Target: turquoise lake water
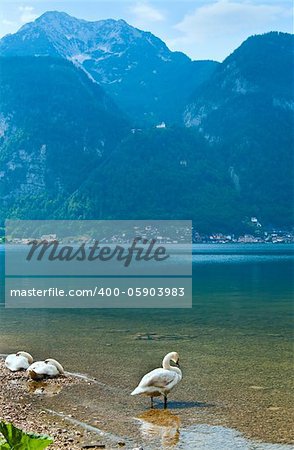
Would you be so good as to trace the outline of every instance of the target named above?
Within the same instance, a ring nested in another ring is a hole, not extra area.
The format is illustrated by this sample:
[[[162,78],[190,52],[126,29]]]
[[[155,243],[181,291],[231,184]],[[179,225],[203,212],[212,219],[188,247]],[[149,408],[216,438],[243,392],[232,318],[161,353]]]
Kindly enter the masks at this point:
[[[57,396],[43,399],[42,404],[55,411],[70,415],[74,406],[78,408],[77,419],[92,425],[99,423],[99,428],[142,442],[148,448],[172,447],[177,448],[191,448],[187,442],[200,438],[197,433],[207,427],[205,433],[221,433],[219,439],[225,439],[229,429],[238,430],[247,439],[268,444],[249,448],[279,448],[291,441],[291,397],[293,317],[293,294],[294,246],[265,244],[237,245],[198,245],[193,247],[193,309],[177,310],[12,310],[0,308],[0,353],[5,354],[22,349],[30,351],[36,359],[50,356],[60,360],[68,371],[96,378],[97,382],[94,386],[73,386],[60,392]],[[158,411],[150,417],[148,399],[130,397],[130,393],[145,372],[160,365],[163,355],[174,350],[179,352],[184,376],[181,384],[170,396],[169,417],[162,415],[161,404],[158,399]],[[1,277],[0,298],[4,302],[4,250],[2,245],[0,252]],[[234,439],[234,433],[227,439]]]

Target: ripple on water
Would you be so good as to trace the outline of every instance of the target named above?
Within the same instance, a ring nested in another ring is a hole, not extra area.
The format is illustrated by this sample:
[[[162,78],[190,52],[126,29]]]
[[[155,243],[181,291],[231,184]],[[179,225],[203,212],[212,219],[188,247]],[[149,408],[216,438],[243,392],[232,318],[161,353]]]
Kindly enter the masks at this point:
[[[242,434],[235,430],[221,426],[206,425],[206,424],[191,426],[187,428],[179,429],[179,424],[175,416],[173,424],[170,418],[169,423],[165,423],[160,425],[152,418],[144,417],[140,417],[140,424],[142,437],[151,439],[157,437],[159,448],[172,448],[175,450],[227,450],[293,450],[292,446],[283,444],[261,443],[246,439]]]
[[[261,443],[247,440],[242,434],[235,430],[221,426],[201,425],[195,425],[181,431],[181,437],[180,442],[177,448],[185,450],[218,450],[222,449],[231,450],[293,450],[293,446],[281,444]]]

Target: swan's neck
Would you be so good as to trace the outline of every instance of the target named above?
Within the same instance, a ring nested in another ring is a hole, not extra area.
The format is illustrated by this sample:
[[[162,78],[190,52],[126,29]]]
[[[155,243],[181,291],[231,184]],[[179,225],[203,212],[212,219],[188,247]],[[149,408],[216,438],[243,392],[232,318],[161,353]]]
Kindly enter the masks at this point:
[[[48,364],[48,363],[55,366],[59,372],[60,374],[64,374],[64,369],[62,365],[57,361],[53,359],[48,359],[44,361],[46,362],[44,363]]]
[[[162,365],[162,366],[164,369],[173,371],[177,373],[177,374],[181,376],[182,374],[181,370],[177,367],[172,366],[170,365],[171,359],[171,357],[168,353],[163,360]]]
[[[171,368],[172,368],[170,364],[171,358],[171,357],[169,354],[165,356],[162,362],[162,367],[167,370],[171,370]]]

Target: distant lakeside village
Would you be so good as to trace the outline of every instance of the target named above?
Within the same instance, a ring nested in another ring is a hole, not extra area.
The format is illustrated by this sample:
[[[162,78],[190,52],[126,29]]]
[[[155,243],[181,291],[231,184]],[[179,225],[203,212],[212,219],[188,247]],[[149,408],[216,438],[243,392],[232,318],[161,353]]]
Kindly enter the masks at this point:
[[[290,244],[294,243],[294,229],[290,230],[275,229],[267,230],[264,228],[256,217],[251,217],[249,223],[250,227],[252,231],[245,234],[223,233],[219,232],[215,233],[204,234],[199,232],[193,227],[176,227],[173,228],[172,233],[170,228],[166,231],[155,226],[134,226],[131,233],[120,232],[112,233],[108,230],[107,236],[101,237],[99,243],[120,244],[125,244],[134,241],[134,236],[140,240],[153,240],[160,244],[185,244],[190,243],[192,234],[192,244],[258,244],[262,243],[285,244]],[[94,241],[93,232],[89,234],[82,234],[71,237],[60,236],[55,233],[43,234],[36,239],[39,241],[46,242],[58,241],[60,243],[78,243],[85,242],[90,243]],[[0,240],[0,244],[8,243],[9,244],[27,244],[37,238],[31,237],[11,236],[3,236],[4,229],[1,229]]]
[[[232,244],[236,243],[241,244],[267,243],[282,244],[289,244],[294,243],[294,231],[281,231],[264,232],[257,236],[253,234],[246,234],[238,236],[231,234],[216,233],[209,235],[204,235],[197,233],[193,236],[193,243],[202,244],[227,244],[231,243]]]

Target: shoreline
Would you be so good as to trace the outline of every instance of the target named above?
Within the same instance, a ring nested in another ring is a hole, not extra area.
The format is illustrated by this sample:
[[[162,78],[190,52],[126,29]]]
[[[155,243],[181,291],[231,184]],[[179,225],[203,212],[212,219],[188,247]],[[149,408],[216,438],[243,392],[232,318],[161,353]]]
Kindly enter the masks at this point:
[[[95,449],[102,448],[110,450],[117,448],[131,448],[126,446],[126,440],[79,421],[70,416],[45,408],[43,409],[38,406],[34,400],[34,396],[52,396],[57,395],[62,388],[79,383],[85,383],[89,385],[93,382],[81,377],[76,377],[70,374],[63,378],[50,379],[45,382],[35,382],[27,379],[25,372],[11,372],[5,368],[4,363],[3,355],[0,355],[0,419],[10,423],[26,432],[32,432],[38,434],[45,434],[53,438],[54,442],[48,448],[55,450],[80,450],[84,448],[91,448]]]
[[[188,245],[203,246],[224,246],[226,245],[231,246],[235,245],[237,246],[252,247],[260,245],[271,246],[289,246],[294,247],[294,240],[290,241],[284,241],[278,242],[268,241],[262,240],[264,241],[235,241],[237,240],[227,241],[217,240],[213,241],[207,240],[201,241],[193,241]],[[2,241],[4,242],[0,242],[0,248],[8,245],[11,246],[18,246],[22,245],[24,246],[28,244],[22,243],[6,242]],[[173,244],[170,242],[160,242],[160,244]],[[178,246],[181,244],[177,244]]]
[[[69,389],[78,385],[86,385],[90,387],[101,383],[95,379],[79,374],[66,373],[66,377],[62,377],[41,382],[35,382],[27,379],[25,372],[10,372],[4,365],[4,355],[0,353],[0,419],[12,423],[23,431],[49,435],[55,440],[48,448],[55,450],[80,450],[84,448],[93,449],[102,448],[109,450],[121,448],[128,450],[154,450],[152,439],[158,434],[163,440],[158,448],[158,441],[156,441],[157,449],[166,447],[167,442],[172,443],[171,447],[175,449],[184,444],[187,450],[196,448],[192,445],[202,442],[203,447],[208,438],[212,450],[221,448],[234,449],[238,443],[239,450],[248,450],[253,445],[262,450],[288,450],[292,448],[289,441],[283,443],[273,443],[251,439],[245,435],[237,428],[232,428],[232,423],[221,423],[216,416],[214,420],[207,418],[203,422],[196,419],[180,426],[181,421],[174,410],[148,409],[137,418],[138,425],[150,433],[149,439],[143,438],[143,436],[133,439],[122,434],[120,436],[116,434],[119,429],[118,425],[111,431],[106,431],[108,427],[103,426],[103,430],[98,427],[84,418],[85,422],[77,419],[79,407],[72,407],[67,413],[50,409],[41,402],[46,398],[58,395],[63,388]],[[226,447],[217,446],[226,444]],[[63,410],[65,405],[61,404]]]

